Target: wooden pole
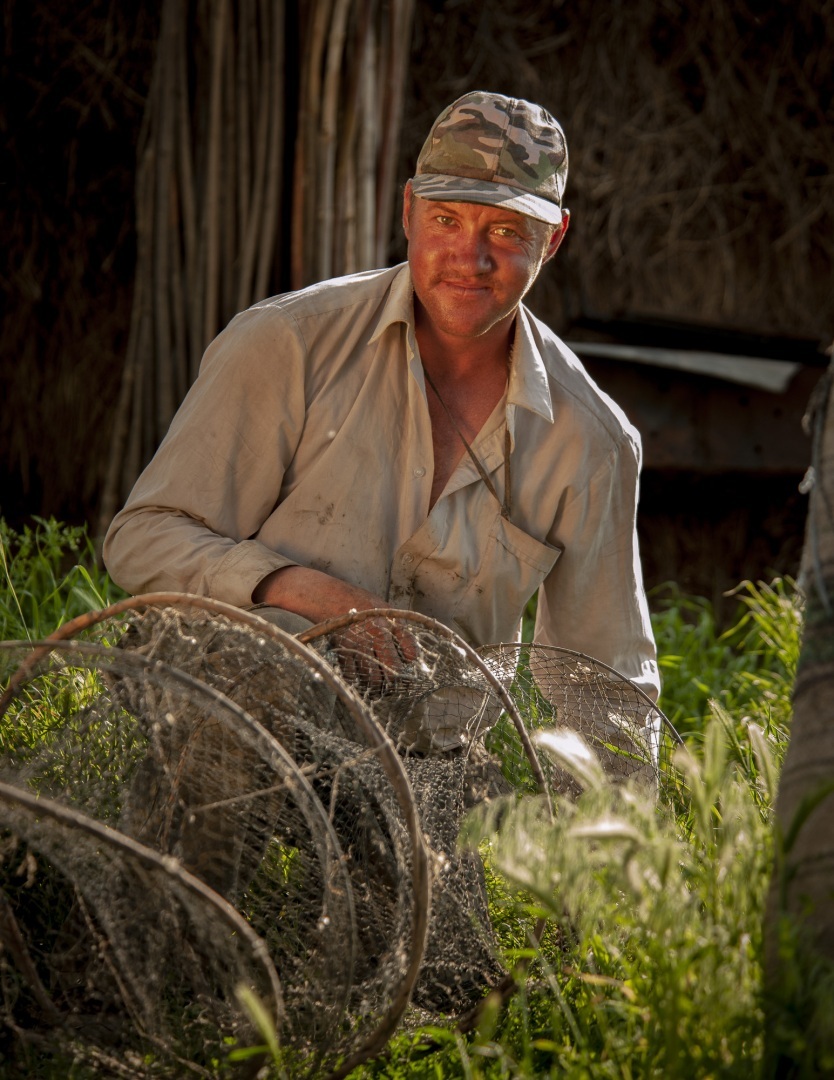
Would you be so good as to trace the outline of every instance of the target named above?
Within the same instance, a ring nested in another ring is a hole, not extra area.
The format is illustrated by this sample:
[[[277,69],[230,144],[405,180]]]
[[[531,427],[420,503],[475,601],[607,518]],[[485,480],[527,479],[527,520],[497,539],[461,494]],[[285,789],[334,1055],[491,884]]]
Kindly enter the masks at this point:
[[[101,533],[159,442],[197,371],[206,346],[232,314],[270,293],[277,263],[289,258],[291,287],[299,288],[321,278],[384,264],[393,198],[393,182],[413,0],[307,0],[301,6],[299,113],[291,180],[283,178],[286,160],[287,8],[284,0],[171,0],[163,6],[163,22],[137,158],[136,201],[137,262],[130,330],[101,502]],[[280,236],[286,200],[291,200],[289,237]]]
[[[271,20],[271,40],[269,94],[268,152],[266,170],[266,189],[257,266],[252,300],[263,298],[268,293],[270,272],[272,268],[276,248],[279,242],[278,227],[284,191],[282,176],[283,143],[285,102],[284,87],[284,48],[286,17],[284,0],[274,0],[263,5]]]

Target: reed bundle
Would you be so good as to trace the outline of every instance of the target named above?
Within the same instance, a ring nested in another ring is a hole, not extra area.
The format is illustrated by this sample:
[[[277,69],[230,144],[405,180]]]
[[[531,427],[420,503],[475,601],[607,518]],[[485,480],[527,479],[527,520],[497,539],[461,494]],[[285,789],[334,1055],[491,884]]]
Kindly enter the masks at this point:
[[[410,42],[412,0],[366,3],[359,0],[311,0],[296,7],[279,0],[174,0],[163,5],[159,42],[137,156],[136,191],[137,262],[130,332],[101,507],[101,522],[106,523],[163,436],[178,405],[196,375],[204,348],[235,313],[272,292],[385,263],[391,227],[397,143]]]

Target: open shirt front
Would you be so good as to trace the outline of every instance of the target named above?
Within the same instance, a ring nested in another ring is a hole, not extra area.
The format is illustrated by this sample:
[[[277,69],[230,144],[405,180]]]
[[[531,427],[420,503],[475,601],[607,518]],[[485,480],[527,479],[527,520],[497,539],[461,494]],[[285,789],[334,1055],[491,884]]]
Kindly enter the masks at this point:
[[[156,454],[108,531],[103,554],[113,578],[131,592],[178,589],[249,607],[257,583],[274,570],[293,564],[313,567],[387,598],[391,606],[423,612],[449,625],[474,646],[516,639],[526,602],[541,585],[535,640],[585,652],[616,668],[656,697],[658,682],[655,647],[641,578],[635,524],[640,458],[640,438],[619,408],[595,385],[573,353],[523,306],[517,316],[508,390],[471,446],[503,498],[505,424],[511,435],[512,517],[506,519],[466,453],[434,506],[428,509],[433,473],[432,436],[423,371],[414,331],[413,292],[406,264],[389,269],[352,275],[263,301],[236,316],[205,352],[200,372]]]

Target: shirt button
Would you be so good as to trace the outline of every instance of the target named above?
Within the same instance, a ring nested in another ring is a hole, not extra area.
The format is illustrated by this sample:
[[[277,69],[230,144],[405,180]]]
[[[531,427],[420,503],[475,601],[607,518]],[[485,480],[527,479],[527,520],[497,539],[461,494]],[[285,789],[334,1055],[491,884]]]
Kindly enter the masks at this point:
[[[413,475],[417,478],[423,477],[426,473],[426,467],[418,467],[413,470]]]
[[[402,557],[402,561],[404,565],[409,565],[413,562],[414,558],[413,554],[409,553],[405,553]]]

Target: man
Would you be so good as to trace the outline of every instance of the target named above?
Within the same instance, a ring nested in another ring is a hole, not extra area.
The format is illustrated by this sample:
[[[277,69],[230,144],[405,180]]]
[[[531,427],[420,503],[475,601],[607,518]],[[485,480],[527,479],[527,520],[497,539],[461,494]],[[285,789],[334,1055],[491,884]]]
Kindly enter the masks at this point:
[[[640,571],[635,528],[640,452],[639,436],[562,342],[521,304],[543,265],[555,255],[567,231],[570,215],[562,206],[568,155],[561,126],[543,109],[525,101],[481,92],[467,94],[444,111],[432,127],[404,196],[403,225],[408,241],[408,264],[328,281],[256,304],[236,317],[207,349],[198,378],[105,540],[105,562],[116,581],[132,592],[174,589],[208,596],[259,612],[293,633],[346,612],[393,608],[422,612],[448,625],[473,646],[515,640],[527,601],[539,590],[535,640],[593,655],[637,682],[653,698],[659,693],[656,655]],[[477,854],[457,852],[456,839],[474,768],[469,753],[405,759],[423,827],[443,869],[433,875],[431,928],[414,1001],[441,1012],[458,1010],[501,978]],[[402,731],[377,712],[410,750],[452,751],[467,741],[466,726],[480,724],[486,707],[482,688],[442,684],[435,693],[413,694],[406,674],[418,648],[401,623],[373,614],[362,624],[329,637],[344,674],[361,682],[401,672],[406,704]],[[231,896],[247,885],[235,853],[248,832],[233,814],[223,835],[205,837],[200,810],[189,858],[195,867],[208,846],[215,886]],[[347,823],[345,850],[352,859],[373,846],[370,826],[357,844],[354,823],[365,820],[360,756],[346,743],[342,772],[359,784],[335,818]],[[375,861],[352,865],[359,893],[396,899],[396,890]],[[222,734],[207,726],[198,734],[229,752]],[[389,684],[374,709],[390,708],[397,695]],[[329,807],[328,770],[316,790]],[[179,764],[170,784],[192,783]],[[338,710],[325,708],[315,722],[335,721]]]
[[[174,588],[261,610],[294,632],[346,611],[393,607],[422,612],[445,622],[474,646],[515,639],[527,601],[539,589],[535,640],[588,653],[618,669],[655,698],[659,690],[656,656],[640,569],[635,529],[640,439],[617,406],[594,385],[572,352],[521,304],[544,263],[555,255],[567,231],[570,213],[562,207],[568,154],[561,126],[542,108],[518,99],[475,91],[452,103],[435,122],[404,192],[403,225],[408,241],[408,264],[338,279],[263,301],[237,316],[208,348],[198,376],[157,453],[108,531],[103,555],[114,580],[132,592]],[[408,637],[381,618],[372,622],[374,655],[385,666],[414,658]],[[335,645],[349,651],[349,629]]]

